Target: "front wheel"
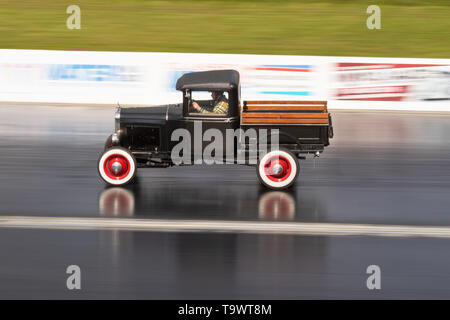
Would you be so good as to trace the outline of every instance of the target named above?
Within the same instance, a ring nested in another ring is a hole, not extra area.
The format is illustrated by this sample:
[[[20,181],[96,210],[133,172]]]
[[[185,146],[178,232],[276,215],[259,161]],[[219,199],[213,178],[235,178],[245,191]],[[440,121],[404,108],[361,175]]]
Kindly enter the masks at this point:
[[[274,190],[280,190],[288,188],[294,183],[299,173],[299,166],[298,161],[294,154],[288,150],[284,149],[280,149],[278,150],[270,151],[259,160],[256,169],[258,178],[263,185]]]
[[[137,167],[135,158],[127,149],[120,147],[113,147],[104,151],[104,153],[100,156],[97,167],[100,177],[107,183],[111,185],[124,185],[132,181],[135,176]]]

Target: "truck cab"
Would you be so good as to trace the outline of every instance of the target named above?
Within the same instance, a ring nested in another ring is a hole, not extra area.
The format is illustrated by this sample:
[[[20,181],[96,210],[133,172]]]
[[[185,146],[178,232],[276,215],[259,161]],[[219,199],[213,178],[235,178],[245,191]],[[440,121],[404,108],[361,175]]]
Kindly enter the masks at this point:
[[[179,78],[176,84],[176,89],[182,92],[183,102],[182,106],[183,110],[183,117],[171,124],[171,133],[178,128],[186,128],[191,134],[193,138],[201,133],[194,130],[197,123],[197,128],[201,128],[202,137],[206,131],[210,129],[217,129],[225,136],[227,128],[234,130],[240,128],[240,114],[239,110],[240,100],[240,80],[239,73],[234,70],[220,70],[218,71],[211,71],[190,73],[186,74]],[[212,95],[217,92],[221,92],[223,97],[223,101],[227,106],[225,112],[222,108],[219,113],[214,111],[214,106],[216,102]],[[197,151],[202,152],[207,145],[207,141],[202,141],[202,148]],[[193,145],[192,153],[193,157],[199,157]],[[195,103],[204,110],[200,111],[194,108]],[[176,143],[172,142],[170,151]]]

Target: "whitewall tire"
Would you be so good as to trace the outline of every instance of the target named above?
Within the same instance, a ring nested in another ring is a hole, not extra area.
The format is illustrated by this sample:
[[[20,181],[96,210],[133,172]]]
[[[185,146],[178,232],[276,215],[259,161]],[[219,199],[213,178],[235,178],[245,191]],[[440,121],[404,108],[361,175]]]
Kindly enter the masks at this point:
[[[299,173],[299,166],[298,161],[294,154],[288,150],[284,149],[280,149],[278,150],[270,151],[259,160],[256,169],[258,178],[263,185],[274,190],[280,190],[288,188],[294,183]]]
[[[99,158],[97,167],[100,177],[107,183],[111,185],[124,185],[132,181],[136,174],[137,165],[134,157],[127,149],[119,147],[113,147],[106,150]]]

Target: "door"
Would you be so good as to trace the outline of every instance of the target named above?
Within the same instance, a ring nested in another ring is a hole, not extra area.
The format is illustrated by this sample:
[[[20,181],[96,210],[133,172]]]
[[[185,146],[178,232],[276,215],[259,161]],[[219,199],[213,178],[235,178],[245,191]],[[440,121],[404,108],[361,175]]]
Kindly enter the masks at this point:
[[[222,92],[222,96],[214,95],[219,91],[192,91],[190,99],[187,101],[184,115],[185,125],[186,129],[191,133],[191,149],[192,161],[196,164],[205,163],[209,164],[214,163],[223,163],[228,159],[234,157],[235,149],[235,144],[234,140],[227,139],[227,133],[229,135],[239,128],[239,118],[236,114],[235,110],[237,106],[235,99],[230,99],[228,91]],[[230,154],[232,150],[233,154]]]

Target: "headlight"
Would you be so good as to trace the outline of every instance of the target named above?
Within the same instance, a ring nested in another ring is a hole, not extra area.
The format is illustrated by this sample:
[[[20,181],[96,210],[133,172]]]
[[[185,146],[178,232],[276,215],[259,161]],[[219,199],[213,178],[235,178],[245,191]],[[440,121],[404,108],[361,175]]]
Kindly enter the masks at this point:
[[[113,144],[114,145],[118,145],[119,143],[119,137],[117,133],[113,133],[115,134],[112,134],[112,136],[111,140]]]
[[[119,103],[117,103],[117,106],[115,114],[115,118],[116,120],[120,120],[121,105],[120,107]]]

